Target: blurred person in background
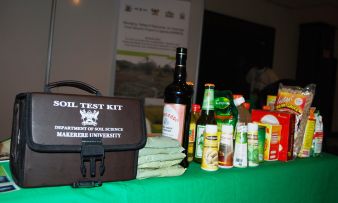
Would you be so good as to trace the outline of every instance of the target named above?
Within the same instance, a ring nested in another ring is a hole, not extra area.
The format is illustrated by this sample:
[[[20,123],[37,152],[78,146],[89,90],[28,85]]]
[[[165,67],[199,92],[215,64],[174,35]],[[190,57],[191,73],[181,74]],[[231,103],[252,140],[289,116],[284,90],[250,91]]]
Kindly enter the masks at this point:
[[[269,85],[274,83],[278,81],[280,79],[279,78],[275,72],[269,67],[267,67],[266,61],[265,61],[263,56],[260,56],[254,64],[249,70],[246,75],[246,80],[250,85],[250,99],[253,106],[253,108],[261,108],[259,100],[260,94],[263,89]]]

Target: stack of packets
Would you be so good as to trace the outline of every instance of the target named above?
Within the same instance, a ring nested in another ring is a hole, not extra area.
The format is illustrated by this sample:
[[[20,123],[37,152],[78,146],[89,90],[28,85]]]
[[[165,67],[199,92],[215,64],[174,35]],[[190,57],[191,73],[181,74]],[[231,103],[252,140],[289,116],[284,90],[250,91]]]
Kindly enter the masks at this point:
[[[148,137],[147,142],[144,148],[139,151],[137,176],[136,179],[141,179],[153,177],[178,176],[183,174],[185,172],[185,168],[179,165],[185,156],[186,155],[182,152],[184,149],[177,140],[168,137],[162,136],[158,136],[156,137]]]

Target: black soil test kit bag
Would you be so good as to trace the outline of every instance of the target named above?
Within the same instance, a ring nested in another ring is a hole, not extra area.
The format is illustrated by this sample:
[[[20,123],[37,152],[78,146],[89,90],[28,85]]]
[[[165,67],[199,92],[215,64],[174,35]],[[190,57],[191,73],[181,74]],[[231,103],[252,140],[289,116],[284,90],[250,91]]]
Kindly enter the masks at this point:
[[[143,103],[140,99],[111,97],[103,97],[97,89],[87,84],[77,81],[61,81],[46,85],[44,93],[22,93],[17,95],[15,100],[12,131],[10,159],[10,166],[14,181],[21,187],[32,187],[62,185],[72,185],[76,187],[83,187],[100,186],[102,182],[135,179],[137,171],[138,150],[144,146],[146,142],[145,124]],[[97,95],[83,95],[50,93],[50,88],[65,86],[75,87]]]

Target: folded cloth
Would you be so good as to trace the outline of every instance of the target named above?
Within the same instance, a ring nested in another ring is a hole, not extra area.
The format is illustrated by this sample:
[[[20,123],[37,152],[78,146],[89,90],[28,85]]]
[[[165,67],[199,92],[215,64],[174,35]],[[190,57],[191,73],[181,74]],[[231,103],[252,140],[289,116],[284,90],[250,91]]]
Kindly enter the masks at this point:
[[[154,169],[163,168],[176,165],[180,163],[182,160],[183,159],[179,159],[175,160],[161,161],[157,161],[145,163],[138,165],[138,168],[141,169],[146,169],[146,168],[150,169]]]
[[[182,175],[185,171],[186,169],[183,167],[179,165],[175,165],[173,166],[156,169],[138,169],[137,176],[136,178],[138,179],[142,179],[152,177],[158,177],[173,176],[177,176]]]
[[[147,142],[145,146],[145,148],[166,148],[181,147],[180,143],[175,139],[163,136],[157,136],[155,137],[149,137],[147,138]]]
[[[162,148],[143,148],[140,150],[139,151],[139,156],[151,155],[156,154],[168,154],[179,153],[183,151],[184,149],[184,148],[180,146],[178,147]]]
[[[138,165],[146,163],[158,161],[164,161],[181,159],[182,160],[186,155],[183,153],[173,153],[171,154],[156,154],[141,156],[138,157]]]

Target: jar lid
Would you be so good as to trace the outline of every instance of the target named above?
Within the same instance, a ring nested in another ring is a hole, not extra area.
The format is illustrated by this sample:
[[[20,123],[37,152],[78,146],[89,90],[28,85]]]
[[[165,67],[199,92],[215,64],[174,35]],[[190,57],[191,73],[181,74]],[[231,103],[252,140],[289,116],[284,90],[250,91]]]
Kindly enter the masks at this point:
[[[229,134],[233,133],[233,126],[229,124],[226,124],[222,125],[222,132],[225,133]]]
[[[256,123],[248,123],[248,132],[254,132],[258,131],[258,124]]]
[[[233,94],[234,102],[235,106],[238,106],[245,102],[245,100],[243,96],[241,95],[236,95],[238,94],[234,95]]]
[[[193,104],[192,107],[193,112],[200,112],[200,110],[201,108],[199,104]]]
[[[206,127],[205,132],[208,133],[213,134],[217,133],[217,125],[211,125],[207,124]]]

